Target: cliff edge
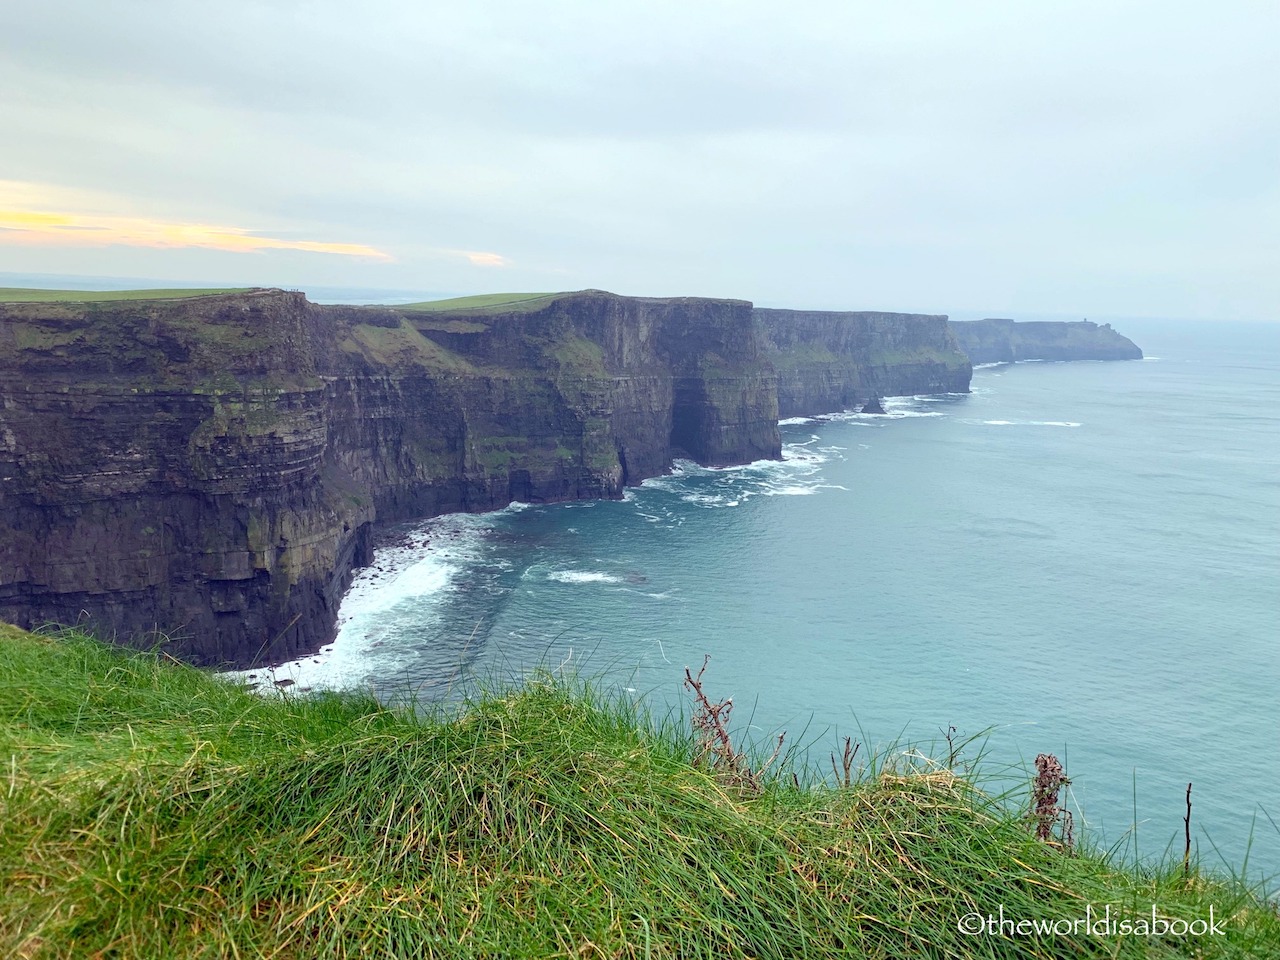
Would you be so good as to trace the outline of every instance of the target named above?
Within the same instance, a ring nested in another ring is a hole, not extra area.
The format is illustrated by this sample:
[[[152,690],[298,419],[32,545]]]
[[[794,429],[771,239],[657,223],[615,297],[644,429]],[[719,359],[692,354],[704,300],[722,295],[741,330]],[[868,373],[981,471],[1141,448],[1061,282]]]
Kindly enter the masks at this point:
[[[1076,360],[1119,360],[1142,359],[1142,351],[1130,340],[1112,329],[1110,324],[1099,325],[1089,321],[1062,322],[1040,321],[1019,322],[1009,319],[985,319],[977,321],[951,321],[950,326],[959,346],[974,364],[1005,363],[1029,360],[1067,361]]]

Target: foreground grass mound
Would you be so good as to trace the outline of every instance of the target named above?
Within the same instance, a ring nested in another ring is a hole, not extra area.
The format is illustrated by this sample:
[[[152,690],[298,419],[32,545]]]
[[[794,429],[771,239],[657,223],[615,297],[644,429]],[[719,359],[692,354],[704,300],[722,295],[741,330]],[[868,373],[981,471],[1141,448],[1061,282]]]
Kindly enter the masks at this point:
[[[1142,876],[1089,856],[1071,857],[1033,839],[1026,825],[949,771],[880,771],[844,789],[810,786],[786,773],[756,789],[729,786],[692,762],[696,747],[681,731],[652,729],[630,710],[548,680],[475,702],[453,718],[421,719],[356,695],[263,699],[189,668],[108,647],[74,634],[50,639],[0,627],[0,956],[36,957],[861,957],[1280,956],[1280,925],[1273,908],[1228,883],[1166,871]],[[1042,923],[1096,916],[1153,917],[1169,921],[1217,918],[1222,935],[1096,936],[1082,930],[1027,935],[961,932],[964,917],[976,913]]]

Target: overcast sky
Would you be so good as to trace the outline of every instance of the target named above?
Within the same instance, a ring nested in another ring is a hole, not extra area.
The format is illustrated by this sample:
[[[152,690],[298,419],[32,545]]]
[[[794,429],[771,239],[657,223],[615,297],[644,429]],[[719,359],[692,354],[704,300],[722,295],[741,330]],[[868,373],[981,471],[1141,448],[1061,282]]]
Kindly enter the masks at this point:
[[[307,2],[45,0],[3,3],[0,26],[0,271],[131,276],[290,286],[349,286],[465,292],[602,288],[630,294],[734,296],[764,304],[829,308],[1280,319],[1280,2],[1231,0],[936,2],[683,1]]]

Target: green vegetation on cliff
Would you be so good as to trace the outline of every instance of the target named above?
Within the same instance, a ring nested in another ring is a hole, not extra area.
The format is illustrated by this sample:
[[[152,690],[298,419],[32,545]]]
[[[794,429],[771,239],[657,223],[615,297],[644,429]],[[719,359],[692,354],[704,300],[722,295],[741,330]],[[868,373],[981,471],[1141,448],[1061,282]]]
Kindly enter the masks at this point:
[[[0,954],[15,957],[823,957],[1263,956],[1280,952],[1280,922],[1273,908],[1230,883],[1177,870],[1127,871],[1091,854],[1069,856],[1032,838],[1026,824],[949,770],[923,763],[876,767],[844,788],[824,786],[777,766],[752,790],[696,762],[696,744],[675,724],[654,726],[629,707],[543,677],[516,691],[479,698],[451,716],[421,717],[386,708],[360,694],[262,698],[188,667],[102,645],[82,636],[39,637],[0,626]],[[971,914],[1002,914],[1011,921],[1070,922],[1110,908],[1111,916],[1150,920],[1153,906],[1163,921],[1216,919],[1221,936],[965,935],[958,927]]]
[[[497,293],[414,303],[397,306],[397,310],[431,312],[508,312],[539,308],[546,305],[561,294],[555,293]]]
[[[0,288],[0,302],[17,303],[93,302],[183,299],[207,296],[248,292],[255,288],[184,288],[100,291],[39,289],[33,288]]]

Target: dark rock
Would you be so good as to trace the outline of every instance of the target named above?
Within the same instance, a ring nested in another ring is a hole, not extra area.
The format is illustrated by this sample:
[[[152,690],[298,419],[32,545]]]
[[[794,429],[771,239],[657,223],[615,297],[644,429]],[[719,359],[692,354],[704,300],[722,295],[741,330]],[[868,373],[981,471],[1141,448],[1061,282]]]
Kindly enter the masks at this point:
[[[337,608],[354,570],[371,560],[373,523],[494,509],[517,499],[534,503],[621,495],[624,486],[667,471],[675,455],[722,466],[780,456],[776,379],[749,302],[731,300],[626,298],[595,291],[549,297],[535,306],[463,311],[316,306],[297,293],[262,289],[248,293],[175,300],[0,305],[0,618],[18,623],[81,622],[103,634],[151,644],[160,632],[167,651],[200,664],[279,663],[331,640]]]
[[[879,397],[873,397],[862,406],[861,412],[865,414],[885,414],[884,408]]]
[[[889,313],[810,311],[756,308],[755,314],[764,328],[778,380],[778,404],[781,417],[807,416],[847,409],[858,409],[873,397],[968,391],[971,372],[970,360],[958,349],[944,316]]]
[[[959,346],[974,364],[1009,363],[1025,360],[1071,361],[1076,360],[1119,360],[1142,359],[1142,351],[1132,341],[1113,330],[1109,324],[1100,325],[1088,321],[1066,322],[1033,321],[1019,322],[1009,319],[986,319],[978,321],[954,321],[949,324]]]

